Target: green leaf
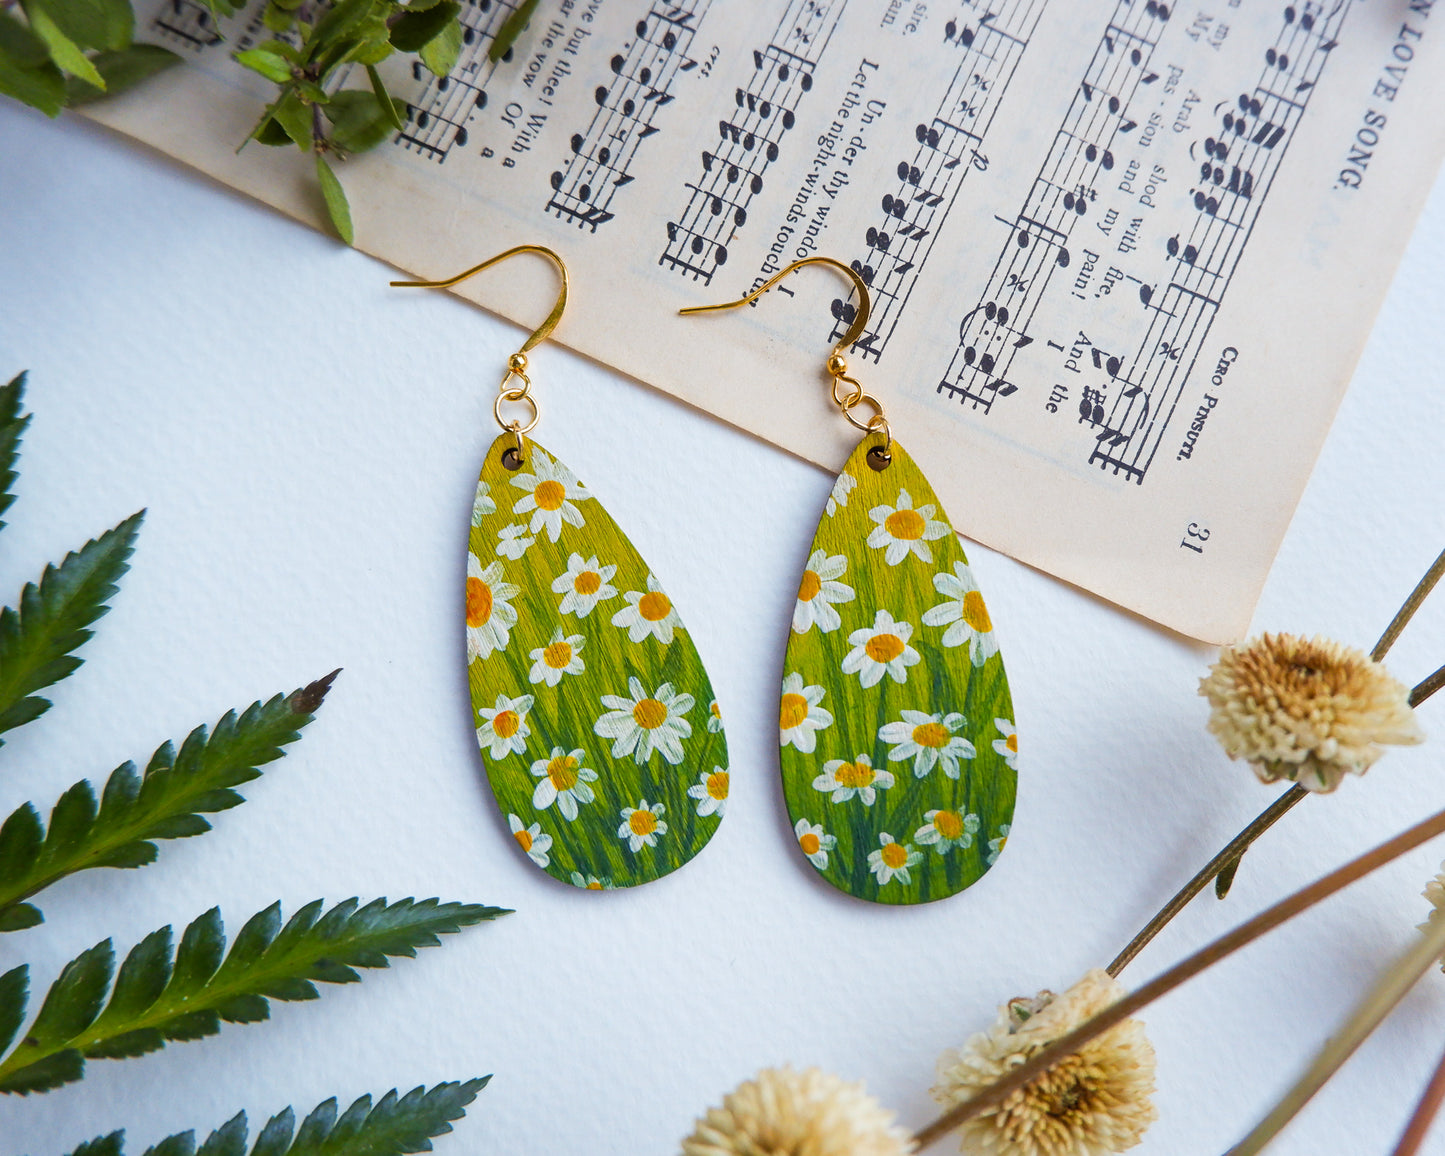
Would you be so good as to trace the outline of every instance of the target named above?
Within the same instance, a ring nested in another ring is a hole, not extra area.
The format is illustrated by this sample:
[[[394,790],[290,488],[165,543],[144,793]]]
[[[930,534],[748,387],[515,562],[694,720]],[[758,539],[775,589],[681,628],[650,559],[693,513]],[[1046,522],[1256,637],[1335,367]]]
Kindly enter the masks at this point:
[[[237,15],[245,6],[246,0],[200,0],[215,18],[227,18]]]
[[[1221,900],[1225,899],[1231,888],[1243,856],[1241,855],[1233,859],[1220,870],[1215,879],[1214,888],[1217,899]]]
[[[516,40],[529,24],[541,0],[525,0],[504,23],[498,32],[489,51],[489,58],[494,62],[500,60],[512,47]]]
[[[26,26],[4,12],[0,12],[0,94],[7,95],[39,110],[52,117],[58,116],[65,105],[65,75],[51,62],[46,44]]]
[[[268,999],[315,998],[312,981],[333,983],[354,981],[357,967],[387,967],[389,957],[413,956],[418,948],[438,944],[438,936],[509,913],[502,908],[408,898],[389,905],[381,898],[360,907],[352,898],[319,917],[321,902],[306,905],[284,927],[276,904],[249,920],[223,960],[225,942],[219,914],[214,908],[188,926],[172,959],[170,927],[154,933],[128,955],[107,1004],[105,998],[114,966],[114,953],[108,940],[69,963],[50,990],[38,1017],[18,1046],[0,1062],[0,1092],[43,1091],[83,1077],[83,1057],[108,1058],[136,1055],[162,1047],[166,1041],[196,1039],[219,1031],[222,1018],[247,1023],[269,1015]],[[0,978],[0,1002],[8,985],[23,988],[24,976]]]
[[[390,41],[399,51],[416,52],[444,31],[447,25],[455,21],[461,9],[456,0],[442,0],[434,6],[422,11],[404,11],[396,17],[390,31]]]
[[[8,932],[26,929],[43,923],[44,919],[40,910],[30,903],[19,903],[0,913],[0,932]]]
[[[31,414],[21,415],[26,375],[23,371],[0,389],[0,514],[4,513],[14,502],[15,496],[11,489],[17,477],[16,465],[22,436],[30,421]],[[4,526],[4,522],[0,520],[0,529]]]
[[[335,93],[325,112],[333,127],[329,137],[333,145],[347,153],[360,153],[375,147],[390,136],[400,115],[388,100],[385,107],[373,92],[360,90],[343,90]]]
[[[97,810],[94,787],[84,780],[68,789],[53,807],[47,832],[34,806],[28,803],[14,811],[0,828],[0,931],[17,929],[4,924],[9,912],[56,881],[79,871],[99,867],[134,868],[153,862],[157,852],[152,840],[190,837],[211,829],[201,814],[225,810],[245,800],[231,788],[259,778],[261,766],[280,758],[313,719],[339,670],[289,694],[254,703],[239,715],[229,711],[209,733],[205,726],[194,729],[178,751],[168,742],[155,751],[142,776],[131,763],[122,764],[108,778]]]
[[[4,1052],[10,1045],[23,1022],[28,1000],[28,965],[20,965],[0,976],[0,1053]]]
[[[129,0],[26,0],[27,11],[33,18],[33,11],[42,10],[67,38],[83,48],[102,50],[123,50],[131,45],[134,29],[134,16]]]
[[[275,122],[280,124],[287,134],[303,151],[310,152],[314,145],[314,119],[311,107],[303,102],[293,90],[285,94],[273,107],[271,114]]]
[[[296,21],[294,13],[277,4],[274,0],[263,9],[262,20],[267,29],[278,34],[288,32],[294,25]]]
[[[402,116],[405,105],[401,102],[394,100],[387,91],[380,75],[374,65],[367,64],[367,71],[373,92],[384,112],[388,113],[392,128],[399,132],[405,130]],[[5,508],[0,505],[0,513]]]
[[[349,246],[355,240],[348,201],[339,180],[324,157],[318,154],[316,160],[317,172],[327,212],[341,239]]]
[[[440,78],[446,77],[455,65],[459,56],[462,43],[462,32],[459,23],[454,20],[444,26],[441,32],[420,49],[419,56],[425,66],[436,76]]]
[[[348,36],[365,20],[371,9],[374,0],[340,0],[317,23],[307,38],[307,44],[310,49],[309,58],[313,61],[333,43]]]
[[[65,558],[60,567],[47,566],[39,584],[27,584],[21,594],[19,612],[9,607],[0,612],[0,732],[22,725],[48,710],[51,702],[32,694],[72,674],[82,661],[70,655],[92,636],[87,627],[109,610],[105,600],[116,593],[118,579],[126,572],[134,541],[145,513],[141,511]]]
[[[81,1144],[68,1156],[123,1156],[124,1130],[118,1130],[109,1134]]]
[[[73,107],[87,104],[106,96],[115,96],[134,87],[158,73],[180,63],[182,58],[168,49],[148,44],[136,44],[117,51],[103,51],[90,58],[91,62],[105,81],[104,91],[74,78],[67,82],[67,104]]]
[[[284,127],[276,120],[268,114],[258,125],[252,136],[261,144],[273,147],[290,146],[293,142]]]
[[[44,7],[31,3],[25,9],[30,21],[31,30],[49,47],[52,60],[63,71],[103,91],[106,83],[79,45],[70,39],[52,19]]]
[[[238,52],[234,56],[235,61],[277,84],[288,83],[292,78],[292,64],[282,56],[260,48]]]

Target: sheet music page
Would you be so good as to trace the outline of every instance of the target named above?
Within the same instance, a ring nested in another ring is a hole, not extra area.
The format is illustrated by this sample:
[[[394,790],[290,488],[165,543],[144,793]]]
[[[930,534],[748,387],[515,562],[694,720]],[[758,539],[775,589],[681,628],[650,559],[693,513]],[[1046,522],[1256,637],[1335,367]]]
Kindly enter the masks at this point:
[[[849,356],[853,374],[885,404],[894,433],[929,476],[961,532],[1183,633],[1214,642],[1241,635],[1445,148],[1445,75],[1429,0],[753,0],[545,0],[508,57],[492,64],[487,48],[519,0],[464,0],[465,48],[448,81],[393,59],[387,81],[409,107],[405,132],[341,167],[362,248],[422,277],[444,277],[516,243],[546,243],[568,259],[575,291],[558,340],[827,468],[839,467],[858,436],[830,405],[822,363],[856,309],[839,277],[808,268],[748,310],[679,319],[678,308],[736,298],[794,259],[820,253],[852,263],[872,288],[873,317]],[[257,3],[226,26],[226,43],[195,0],[157,0],[139,27],[192,62],[88,114],[314,225],[324,217],[308,158],[254,144],[235,154],[272,89],[229,57],[266,37]],[[554,283],[541,265],[468,281],[464,295],[529,327],[546,314]],[[541,351],[532,362],[542,406],[568,404]],[[647,431],[611,430],[619,450],[645,448]]]

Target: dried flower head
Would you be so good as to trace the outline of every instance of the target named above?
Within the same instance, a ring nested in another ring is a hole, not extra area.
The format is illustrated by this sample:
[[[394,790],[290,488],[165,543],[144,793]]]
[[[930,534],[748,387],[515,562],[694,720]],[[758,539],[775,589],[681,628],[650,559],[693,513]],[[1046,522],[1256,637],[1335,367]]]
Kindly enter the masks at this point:
[[[1363,652],[1318,636],[1310,640],[1287,634],[1265,635],[1242,645],[1225,648],[1199,689],[1213,707],[1208,727],[1231,758],[1246,758],[1264,783],[1287,778],[1317,793],[1333,791],[1347,773],[1363,774],[1382,754],[1381,744],[1414,744],[1423,740],[1406,688]]]
[[[1445,863],[1442,863],[1440,872],[1426,883],[1422,896],[1430,902],[1432,909],[1426,921],[1418,925],[1418,929],[1423,932],[1428,930],[1435,921],[1445,916]],[[1441,970],[1445,972],[1445,959],[1441,959]]]
[[[906,1156],[914,1151],[909,1133],[893,1125],[894,1116],[863,1090],[863,1084],[848,1084],[836,1076],[812,1068],[798,1073],[786,1067],[764,1070],[726,1096],[721,1107],[709,1110],[682,1145],[683,1156]]]
[[[1140,1021],[1128,1018],[1089,1042],[996,1105],[960,1126],[960,1150],[980,1156],[1095,1156],[1122,1152],[1136,1145],[1158,1115],[1152,1101],[1156,1056]],[[1121,998],[1125,989],[1104,971],[1095,968],[1060,996],[1045,990],[1032,999],[1018,998],[1001,1007],[998,1022],[988,1031],[974,1035],[962,1048],[947,1050],[939,1059],[932,1097],[947,1110],[971,1098],[1048,1045]]]

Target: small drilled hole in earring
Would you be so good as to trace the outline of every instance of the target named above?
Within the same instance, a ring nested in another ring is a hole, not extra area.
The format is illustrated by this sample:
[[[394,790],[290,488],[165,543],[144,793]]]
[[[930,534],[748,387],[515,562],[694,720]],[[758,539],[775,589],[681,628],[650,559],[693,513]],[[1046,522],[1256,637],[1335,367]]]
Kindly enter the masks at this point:
[[[501,458],[501,463],[507,470],[515,472],[525,464],[523,458],[515,447],[509,447],[503,451]]]
[[[888,468],[892,461],[892,454],[882,446],[874,446],[867,451],[866,458],[869,467],[876,472],[880,472]]]

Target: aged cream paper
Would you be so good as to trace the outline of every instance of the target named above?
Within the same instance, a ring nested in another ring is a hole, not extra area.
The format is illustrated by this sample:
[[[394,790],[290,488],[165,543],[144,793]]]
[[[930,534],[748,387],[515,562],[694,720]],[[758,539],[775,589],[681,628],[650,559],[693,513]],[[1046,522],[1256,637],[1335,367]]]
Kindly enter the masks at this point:
[[[466,0],[464,56],[447,82],[399,67],[388,79],[411,106],[406,132],[343,168],[360,247],[423,277],[445,276],[515,243],[545,243],[565,254],[575,289],[560,341],[826,467],[841,465],[857,435],[829,406],[822,362],[856,307],[838,277],[808,268],[752,309],[685,320],[678,308],[736,298],[792,259],[819,253],[851,262],[872,285],[873,317],[849,359],[965,534],[1188,635],[1219,642],[1241,635],[1445,148],[1445,74],[1429,0],[1195,0],[681,0],[546,0],[509,58],[493,66],[486,51],[513,0]],[[256,4],[220,37],[194,0],[160,0],[141,27],[194,62],[91,115],[309,223],[322,220],[310,165],[293,150],[233,149],[249,130],[269,89],[228,57],[263,36]],[[548,271],[511,268],[461,286],[465,296],[522,323],[540,320],[553,290]]]

